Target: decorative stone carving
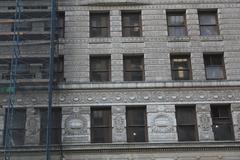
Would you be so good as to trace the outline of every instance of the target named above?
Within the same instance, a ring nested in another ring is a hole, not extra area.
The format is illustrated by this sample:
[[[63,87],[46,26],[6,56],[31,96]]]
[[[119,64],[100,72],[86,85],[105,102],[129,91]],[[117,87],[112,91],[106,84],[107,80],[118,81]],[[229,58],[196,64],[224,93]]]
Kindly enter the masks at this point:
[[[172,118],[168,117],[170,116],[162,115],[158,115],[153,121],[152,133],[169,133],[174,131],[173,126],[168,124],[173,124],[172,120],[173,122]]]
[[[210,117],[205,114],[201,114],[199,118],[200,123],[200,127],[202,130],[203,131],[209,131],[211,128],[210,121]]]
[[[115,127],[114,125],[116,132],[117,133],[123,133],[125,131],[124,122],[125,121],[123,117],[119,115],[115,117],[113,121],[114,121]]]
[[[87,131],[87,121],[84,117],[77,113],[74,113],[71,115],[67,118],[66,117],[65,124],[65,135],[84,135],[88,134]]]

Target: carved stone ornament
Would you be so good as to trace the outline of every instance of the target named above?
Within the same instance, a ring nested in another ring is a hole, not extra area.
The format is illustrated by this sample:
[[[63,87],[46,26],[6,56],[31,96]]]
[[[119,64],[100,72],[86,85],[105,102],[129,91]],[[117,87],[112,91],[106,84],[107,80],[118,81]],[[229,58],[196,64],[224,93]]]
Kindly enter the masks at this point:
[[[71,115],[67,118],[66,117],[65,124],[65,135],[86,135],[87,133],[87,122],[86,118],[77,113],[74,113]]]
[[[157,115],[159,116],[155,117],[152,124],[153,124],[152,131],[154,133],[169,133],[174,132],[174,129],[172,125],[173,125],[173,121],[172,118],[166,115]]]
[[[26,123],[28,130],[28,136],[35,136],[37,134],[38,130],[37,125],[38,127],[38,122],[36,118],[34,117],[30,117],[27,121],[27,125]]]
[[[122,116],[118,116],[114,118],[114,122],[115,126],[114,126],[117,133],[123,133],[124,131],[124,127],[125,129],[124,124],[124,118]]]
[[[209,131],[211,127],[210,124],[210,117],[205,114],[201,114],[203,115],[200,115],[200,129],[201,127],[203,131]]]

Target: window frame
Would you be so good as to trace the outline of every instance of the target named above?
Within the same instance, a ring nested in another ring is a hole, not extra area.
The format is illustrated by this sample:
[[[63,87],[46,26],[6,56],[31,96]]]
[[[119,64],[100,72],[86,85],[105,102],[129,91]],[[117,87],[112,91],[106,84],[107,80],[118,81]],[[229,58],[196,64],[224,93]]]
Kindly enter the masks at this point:
[[[204,59],[205,73],[206,80],[224,80],[228,77],[226,77],[226,72],[224,58],[224,53],[204,53],[203,58]],[[217,67],[221,68],[221,69],[223,73],[223,77],[221,78],[208,78],[207,73],[207,68],[209,67]],[[221,56],[221,64],[219,65],[214,64],[210,64],[210,65],[205,62],[207,62],[207,58],[210,58],[210,62],[213,63],[213,57],[215,56]]]
[[[192,80],[192,72],[191,59],[191,55],[185,54],[187,55],[175,55],[174,54],[170,55],[171,70],[172,80],[181,80],[179,81],[184,80]],[[175,59],[187,59],[188,68],[186,69],[187,68],[182,69],[178,69],[176,68],[175,70],[174,65],[174,64],[173,60]],[[182,72],[188,71],[189,75],[188,79],[181,79],[174,77],[174,73],[172,73],[177,71],[184,71]]]
[[[233,140],[235,139],[234,132],[232,116],[231,112],[231,108],[230,104],[211,104],[210,106],[211,110],[212,124],[212,128],[214,136],[214,140],[218,141],[227,140]],[[231,130],[230,131],[229,133],[231,137],[229,138],[231,139],[217,139],[217,135],[215,134],[217,134],[214,129],[215,124],[217,126],[221,125],[225,125],[229,126]],[[228,114],[228,117],[221,117],[221,115],[218,116],[220,117],[215,117],[213,114],[213,110],[214,110],[213,108],[217,109],[220,108],[225,108]]]
[[[144,81],[145,79],[145,70],[144,59],[144,55],[140,54],[142,55],[123,55],[123,67],[124,77],[124,81],[134,81],[132,82],[137,81],[135,82],[140,81]],[[141,57],[141,60],[142,70],[135,70],[129,69],[127,68],[127,64],[126,60],[133,59],[135,59],[138,58],[140,59]],[[133,72],[137,72],[141,73],[142,77],[142,79],[140,80],[130,80],[126,78],[128,76],[125,74],[130,73],[135,73]]]
[[[215,36],[220,35],[220,30],[219,26],[218,13],[217,9],[215,10],[198,10],[199,27],[200,31],[200,36]],[[204,16],[205,15],[214,15],[216,23],[217,24],[201,24],[200,16]],[[208,34],[204,35],[201,30],[202,27],[216,27],[216,33],[218,34]]]
[[[54,107],[56,108],[52,108],[52,114],[54,114],[54,112],[58,112],[59,116],[60,116],[58,120],[59,120],[59,125],[55,126],[52,122],[51,127],[51,131],[52,129],[51,133],[55,135],[51,135],[51,145],[54,145],[61,144],[62,138],[61,139],[62,135],[62,108],[58,107]],[[46,139],[43,138],[46,138],[47,127],[47,123],[43,128],[42,124],[43,126],[42,117],[43,119],[42,115],[45,111],[47,114],[48,110],[47,108],[39,108],[40,123],[39,138],[39,144],[41,145],[45,145],[46,143]],[[58,137],[54,141],[56,141],[56,143],[54,142],[53,141],[53,137],[56,137],[56,136],[53,131],[58,131]],[[47,116],[46,114],[45,116]],[[52,116],[53,118],[53,115]],[[57,139],[58,138],[60,139]]]
[[[24,127],[13,127],[13,125],[9,126],[13,128],[8,128],[9,132],[11,132],[12,136],[10,137],[12,138],[8,140],[10,141],[14,141],[13,146],[23,146],[25,144],[26,128],[26,123],[27,117],[26,108],[17,108],[15,109],[7,108],[5,110],[4,127],[4,136],[3,136],[4,138],[7,133],[6,134],[7,129],[6,131],[7,119],[7,115],[8,109],[9,109],[9,113],[11,114],[11,110],[13,110],[13,116],[12,123],[14,123],[14,119],[16,112],[21,111],[19,112],[24,112],[23,118],[24,122]],[[22,138],[20,143],[16,143],[13,138],[14,131],[21,132],[23,135],[24,136],[20,138]],[[7,143],[5,141],[5,137],[3,140],[3,144]]]
[[[127,138],[127,142],[148,142],[148,134],[147,123],[147,119],[146,106],[126,106],[126,130]],[[129,114],[128,116],[129,110],[138,110],[140,109],[144,111],[144,115],[143,120],[144,120],[144,124],[140,125],[138,124],[134,125],[134,124],[129,125],[129,119],[128,121]],[[135,141],[131,139],[129,131],[130,128],[137,128],[135,127],[141,128],[139,127],[144,128],[144,133],[145,131],[144,136],[145,134],[144,141]]]
[[[90,82],[110,82],[111,80],[111,55],[90,55],[89,61],[91,62],[89,62],[90,66]],[[96,63],[96,60],[100,60],[98,59],[105,60],[107,62],[108,62],[107,68],[109,69],[107,70],[94,70],[92,69],[93,61],[94,59]],[[98,81],[94,80],[94,73],[107,73],[108,75],[108,80],[102,80]]]
[[[168,36],[179,37],[183,37],[188,36],[187,23],[186,15],[186,11],[185,10],[183,11],[173,11],[169,10],[166,15],[167,17],[167,24]],[[184,24],[182,25],[175,25],[177,24],[173,25],[169,24],[168,19],[169,21],[169,16],[183,16],[184,20]],[[171,28],[173,27],[175,28],[184,27],[185,35],[181,36],[174,35],[170,35],[170,28]]]
[[[196,111],[196,106],[194,105],[175,105],[175,110],[176,110],[175,114],[176,118],[176,125],[177,125],[176,127],[177,131],[178,141],[199,141],[198,130],[197,118]],[[184,124],[179,124],[179,120],[181,119],[181,115],[180,117],[178,113],[177,113],[179,109],[183,109],[184,108],[192,108],[192,109],[194,113],[193,112],[194,119],[188,123],[187,124],[183,123]],[[189,126],[194,128],[194,136],[193,138],[195,139],[184,140],[182,139],[179,131],[180,129],[178,128],[182,127],[186,127]]]
[[[112,118],[111,107],[109,106],[102,106],[98,107],[92,106],[94,107],[91,107],[90,124],[91,138],[91,143],[111,143],[112,141]],[[95,111],[107,111],[108,113],[107,112],[108,116],[107,118],[108,120],[108,124],[99,125],[95,125],[93,121],[94,115],[93,117],[93,112]],[[110,137],[106,137],[106,139],[103,139],[107,141],[100,141],[102,142],[96,141],[94,139],[94,129],[108,129],[108,133]]]
[[[90,11],[89,14],[89,37],[92,38],[106,38],[110,37],[110,12],[108,11]],[[95,26],[97,27],[92,26],[92,20],[94,16],[106,16],[107,18],[107,22],[106,26]],[[94,28],[99,29],[105,29],[103,28],[107,29],[107,35],[105,36],[93,36],[93,30]]]
[[[142,37],[142,15],[141,11],[137,10],[123,10],[122,12],[121,10],[121,15],[122,31],[122,37]],[[124,22],[124,17],[126,16],[133,15],[136,14],[138,18],[138,24],[137,26],[133,25],[128,25],[130,24],[126,25]],[[139,36],[127,35],[125,29],[128,28],[134,28],[137,27],[139,28]]]

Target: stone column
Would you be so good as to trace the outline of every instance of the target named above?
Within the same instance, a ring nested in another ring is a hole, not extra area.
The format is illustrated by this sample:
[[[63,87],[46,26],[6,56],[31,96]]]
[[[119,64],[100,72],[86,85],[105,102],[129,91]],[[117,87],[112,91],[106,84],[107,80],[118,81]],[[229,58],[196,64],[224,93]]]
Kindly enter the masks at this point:
[[[176,122],[175,113],[175,106],[173,105],[148,105],[147,108],[147,118],[149,142],[176,142],[177,140]]]
[[[112,128],[113,126],[112,133],[112,142],[125,142],[127,141],[126,130],[126,110],[125,106],[112,106]]]
[[[199,141],[210,141],[214,140],[214,135],[212,129],[212,121],[210,111],[210,104],[198,104],[196,105],[197,119],[198,129],[199,137]]]
[[[63,114],[62,121],[62,135],[63,143],[67,144],[68,143],[72,144],[75,143],[75,144],[80,143],[90,143],[90,107],[63,107],[62,110],[62,116]]]
[[[25,128],[26,126],[25,139],[25,144],[28,145],[38,145],[39,143],[40,137],[39,139],[40,135],[40,113],[39,115],[35,108],[27,108],[26,111],[26,124]]]
[[[3,138],[4,134],[4,127],[5,117],[4,119],[5,115],[5,108],[2,108],[2,106],[0,106],[1,107],[0,110],[0,146],[3,145],[3,141],[4,137]]]
[[[233,123],[234,132],[235,138],[236,141],[240,141],[240,104],[238,103],[233,103],[235,104],[231,104],[232,115]]]

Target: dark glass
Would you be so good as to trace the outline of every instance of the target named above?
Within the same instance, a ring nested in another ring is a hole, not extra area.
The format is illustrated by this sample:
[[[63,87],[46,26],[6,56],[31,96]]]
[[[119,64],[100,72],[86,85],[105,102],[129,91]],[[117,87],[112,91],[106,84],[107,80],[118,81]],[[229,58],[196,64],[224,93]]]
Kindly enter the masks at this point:
[[[171,13],[167,13],[167,19],[168,31],[168,35],[171,36],[175,36],[179,37],[183,36],[187,36],[186,22],[185,17],[185,13],[183,12],[173,12]]]
[[[219,35],[219,30],[217,16],[217,11],[213,12],[212,11],[210,12],[205,11],[203,12],[199,12],[199,17],[200,31],[200,35],[206,36],[211,35]]]
[[[197,130],[196,132],[196,127],[191,125],[187,125],[185,126],[178,126],[177,128],[178,136],[178,140],[181,141],[194,141],[198,140],[195,138],[197,137],[196,134]]]
[[[90,37],[109,37],[109,13],[90,13]]]
[[[94,57],[90,57],[90,81],[96,82],[109,81],[110,81],[110,58],[109,56],[99,57],[101,56],[98,56]]]
[[[178,140],[181,141],[194,141],[198,140],[197,132],[197,128],[196,115],[195,106],[176,106],[176,112],[177,126]]]
[[[190,58],[187,56],[178,56],[174,57],[175,56],[171,57],[172,72],[172,76],[173,80],[190,80],[191,78],[191,73]]]
[[[233,131],[232,124],[214,124],[213,127],[213,129],[215,140],[234,140]]]
[[[123,29],[122,33],[123,37],[140,37],[141,35],[141,13],[139,12],[123,12],[122,15],[122,31]]]
[[[147,141],[147,132],[146,123],[147,125],[146,118],[146,108],[144,107],[127,107],[126,115],[127,123],[127,141],[130,142],[143,142]]]
[[[218,31],[218,27],[216,26],[202,26],[201,25],[200,30],[201,35],[206,35],[204,36],[209,35],[218,35],[219,34]]]
[[[212,117],[213,129],[215,140],[234,140],[234,134],[232,120],[231,114],[231,110],[229,105],[211,105],[211,113]]]
[[[127,130],[127,136],[128,134],[127,139],[127,141],[130,142],[145,142],[146,140],[146,138],[145,129],[146,131],[145,127],[128,127]]]
[[[52,111],[51,132],[51,144],[60,144],[61,140],[61,108],[53,108]],[[46,144],[46,140],[47,124],[47,117],[48,113],[47,109],[43,108],[41,108],[40,111],[40,144]]]
[[[143,61],[143,56],[127,56],[125,57],[124,58],[124,80],[127,81],[140,81],[144,80],[144,72],[143,74],[144,70]]]
[[[110,143],[112,138],[112,134],[111,119],[111,108],[109,107],[101,107],[99,108],[92,108],[91,111],[91,142],[94,143]]]

